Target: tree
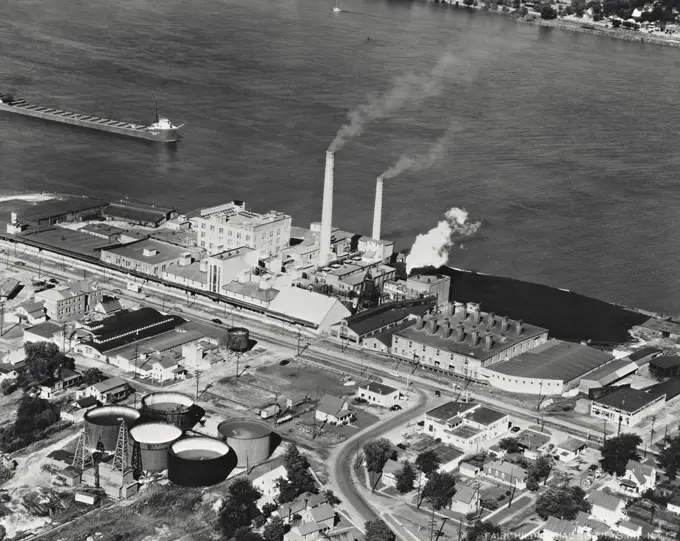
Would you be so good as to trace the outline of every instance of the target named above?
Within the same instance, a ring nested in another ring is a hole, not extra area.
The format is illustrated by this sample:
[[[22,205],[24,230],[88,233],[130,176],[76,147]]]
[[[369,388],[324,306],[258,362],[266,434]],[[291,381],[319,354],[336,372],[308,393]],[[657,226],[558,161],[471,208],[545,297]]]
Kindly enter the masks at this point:
[[[326,497],[328,504],[332,506],[341,504],[342,503],[340,499],[336,496],[332,490],[325,490],[324,493]]]
[[[619,28],[621,25],[621,20],[619,19],[616,19],[612,20],[612,27],[615,28]]]
[[[16,384],[16,380],[4,379],[0,385],[3,395],[7,395],[11,394],[15,391],[17,387]]]
[[[234,537],[235,541],[263,541],[263,536],[258,533],[252,531],[252,529],[248,526],[240,526],[234,533]]]
[[[49,342],[28,342],[24,345],[25,355],[25,365],[26,369],[19,375],[18,382],[19,386],[26,389],[34,385],[49,385],[58,379],[62,368],[68,368],[71,364],[59,349],[55,343]]]
[[[521,6],[518,10],[518,14],[522,17],[526,17],[527,16],[529,12],[527,7],[525,6]]]
[[[604,471],[611,474],[623,475],[625,473],[627,464],[629,460],[635,460],[639,459],[638,446],[642,443],[642,439],[637,434],[631,433],[625,433],[615,437],[609,438],[602,446],[600,450],[602,455],[601,464]]]
[[[295,493],[295,497],[300,494],[307,491],[311,491],[315,489],[314,479],[309,470],[310,466],[309,462],[306,456],[301,453],[295,444],[291,443],[287,448],[284,458],[284,466],[286,470],[288,478],[288,483]]]
[[[377,519],[365,523],[365,541],[396,541],[396,536],[384,521]]]
[[[499,448],[506,451],[508,453],[521,453],[523,449],[519,444],[519,440],[516,438],[507,437],[500,440],[498,443]]]
[[[96,384],[100,382],[104,379],[104,374],[97,368],[91,368],[86,370],[83,374],[83,379],[84,383],[88,385],[92,385]]]
[[[430,474],[438,469],[441,463],[441,459],[434,450],[429,450],[421,453],[416,457],[415,463],[419,470],[426,475]]]
[[[278,495],[277,500],[279,504],[287,503],[292,501],[296,498],[298,494],[295,488],[291,485],[287,479],[280,477],[275,482],[278,491]]]
[[[286,532],[284,523],[281,517],[276,516],[272,518],[265,526],[262,535],[265,541],[283,541]]]
[[[455,484],[455,477],[451,474],[447,472],[439,472],[435,471],[430,476],[423,489],[418,507],[426,498],[436,511],[449,506],[456,491]]]
[[[527,488],[532,491],[537,491],[541,482],[546,483],[548,478],[549,477],[553,467],[553,459],[548,455],[542,455],[537,458],[537,460],[528,467],[527,480]]]
[[[267,520],[271,515],[272,513],[278,509],[277,505],[273,503],[269,502],[263,505],[261,509],[263,515]]]
[[[463,0],[464,5],[468,7],[472,7],[474,3],[474,0]]]
[[[535,508],[538,515],[545,521],[550,515],[560,519],[572,520],[575,519],[579,511],[589,512],[591,506],[589,502],[585,500],[585,492],[582,488],[575,486],[562,485],[557,487],[552,487],[538,497]]]
[[[223,534],[227,539],[231,539],[239,528],[243,526],[248,526],[251,522],[259,513],[255,503],[261,496],[261,493],[255,488],[250,480],[246,478],[238,478],[231,483],[228,489],[227,495],[223,501],[220,512],[219,521]],[[245,539],[242,541],[259,541],[255,539]]]
[[[552,6],[545,4],[541,6],[541,8],[540,15],[542,19],[549,20],[557,18],[557,12]]]
[[[467,529],[466,536],[466,541],[481,541],[484,539],[491,537],[497,537],[501,535],[501,528],[497,525],[487,522],[478,521],[473,526]]]
[[[673,438],[668,437],[664,439],[661,445],[661,449],[659,454],[658,461],[659,466],[664,469],[665,473],[671,480],[675,480],[680,466],[680,435]]]
[[[366,463],[366,467],[369,472],[381,472],[385,464],[392,454],[392,444],[385,438],[379,438],[368,442],[363,446],[363,450]]]
[[[417,475],[416,471],[412,464],[408,461],[405,461],[401,469],[396,473],[396,489],[403,494],[412,491],[414,488]]]

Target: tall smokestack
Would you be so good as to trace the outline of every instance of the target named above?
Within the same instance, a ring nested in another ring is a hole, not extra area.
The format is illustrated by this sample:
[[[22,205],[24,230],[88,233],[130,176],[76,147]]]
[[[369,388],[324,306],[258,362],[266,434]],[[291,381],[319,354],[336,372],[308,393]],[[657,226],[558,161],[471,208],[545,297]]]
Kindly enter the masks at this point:
[[[381,231],[382,211],[383,187],[383,177],[378,177],[376,184],[375,201],[374,212],[373,227],[372,238],[376,240],[380,240]]]
[[[331,259],[331,239],[334,181],[334,153],[327,150],[326,155],[322,212],[320,239],[320,247],[319,266],[327,266]]]

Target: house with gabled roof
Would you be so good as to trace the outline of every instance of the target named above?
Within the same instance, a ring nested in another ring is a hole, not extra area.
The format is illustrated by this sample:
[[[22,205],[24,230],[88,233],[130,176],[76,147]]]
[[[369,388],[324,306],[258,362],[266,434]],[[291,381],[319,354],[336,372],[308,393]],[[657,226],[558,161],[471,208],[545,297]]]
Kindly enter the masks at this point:
[[[313,508],[309,511],[312,521],[316,523],[322,527],[322,531],[332,530],[335,526],[336,512],[329,504],[324,504]]]
[[[127,381],[119,377],[113,377],[88,387],[85,392],[86,396],[92,396],[102,403],[107,404],[115,402],[126,397],[130,393],[131,388]]]
[[[621,491],[627,495],[634,496],[641,496],[646,490],[653,490],[656,484],[656,469],[654,465],[649,463],[642,463],[631,459],[627,464],[625,473],[619,477],[619,486]]]
[[[317,421],[326,422],[335,425],[344,425],[349,423],[352,417],[352,413],[349,407],[349,403],[343,398],[339,398],[329,394],[324,394],[317,405],[315,416]]]
[[[403,467],[403,465],[396,461],[389,458],[383,467],[381,478],[382,483],[388,486],[396,486],[397,480],[397,476]]]
[[[624,520],[617,524],[614,530],[627,538],[638,539],[642,536],[642,525],[628,520]]]
[[[566,520],[551,516],[543,526],[541,530],[541,537],[543,541],[554,541],[557,539],[568,539],[577,533],[578,527],[577,523],[574,521]]]
[[[609,526],[613,526],[625,516],[625,501],[618,497],[601,491],[595,491],[590,494],[589,500],[592,506],[591,511],[591,516],[597,520],[603,522]]]
[[[466,515],[470,513],[475,512],[479,509],[480,497],[479,490],[463,484],[456,484],[456,492],[452,499],[450,510]]]

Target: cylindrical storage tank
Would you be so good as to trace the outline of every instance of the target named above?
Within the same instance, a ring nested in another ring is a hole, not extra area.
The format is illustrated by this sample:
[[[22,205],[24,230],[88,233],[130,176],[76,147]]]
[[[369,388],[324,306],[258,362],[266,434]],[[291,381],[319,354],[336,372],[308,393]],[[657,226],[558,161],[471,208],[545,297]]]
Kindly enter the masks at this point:
[[[218,431],[221,439],[227,443],[234,451],[238,460],[238,468],[248,468],[260,463],[268,459],[271,453],[271,441],[272,431],[268,424],[261,421],[242,419],[235,419],[222,422],[218,426]]]
[[[122,406],[103,406],[94,408],[85,413],[84,417],[85,431],[91,448],[96,449],[98,442],[102,443],[105,451],[115,452],[118,437],[121,424],[124,421],[129,429],[135,425],[139,420],[141,415],[139,411],[133,408]]]
[[[192,428],[195,423],[192,413],[192,409],[194,402],[190,396],[182,393],[172,392],[160,392],[147,395],[141,400],[141,411],[144,422],[164,423],[173,425],[177,427],[183,432]]]
[[[249,349],[249,331],[245,328],[230,328],[227,332],[227,346],[231,351],[244,352]]]
[[[225,480],[236,466],[236,456],[227,444],[217,439],[208,437],[191,437],[178,440],[170,446],[168,457],[168,479],[175,484],[188,487],[211,486]]]
[[[168,454],[170,446],[182,436],[182,432],[177,426],[160,423],[146,423],[138,425],[131,429],[130,434],[135,444],[139,446],[141,461],[140,465],[142,470],[153,472],[159,472],[168,469]]]

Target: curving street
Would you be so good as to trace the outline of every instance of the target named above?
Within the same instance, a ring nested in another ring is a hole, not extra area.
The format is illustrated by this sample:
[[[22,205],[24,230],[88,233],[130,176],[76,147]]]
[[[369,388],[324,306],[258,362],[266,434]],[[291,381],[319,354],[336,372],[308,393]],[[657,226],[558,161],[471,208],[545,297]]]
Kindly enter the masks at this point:
[[[381,515],[371,505],[364,496],[362,487],[358,486],[354,480],[352,473],[352,466],[354,457],[359,449],[368,441],[380,437],[386,433],[423,415],[429,406],[425,392],[417,389],[412,395],[411,400],[415,402],[411,407],[390,418],[365,429],[351,437],[338,447],[334,449],[329,458],[329,463],[333,465],[329,472],[330,483],[344,504],[354,511],[352,518],[356,525],[362,529],[365,522],[376,518]]]

